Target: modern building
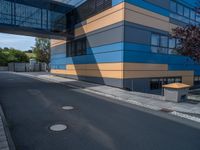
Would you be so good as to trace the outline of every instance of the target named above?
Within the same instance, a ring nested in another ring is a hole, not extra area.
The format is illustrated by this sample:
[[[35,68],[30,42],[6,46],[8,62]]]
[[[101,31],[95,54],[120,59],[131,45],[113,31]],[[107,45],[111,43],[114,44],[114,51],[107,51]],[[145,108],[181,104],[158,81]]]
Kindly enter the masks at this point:
[[[191,85],[200,82],[200,66],[188,57],[177,55],[174,50],[179,41],[171,37],[172,29],[178,26],[183,26],[189,23],[194,24],[200,23],[200,16],[195,13],[195,4],[197,0],[0,0],[0,32],[38,36],[52,38],[51,49],[51,72],[55,74],[86,81],[108,85],[130,90],[153,93],[160,92],[163,84],[178,82],[182,82]]]
[[[87,0],[79,5],[70,12],[68,19],[69,25],[67,29],[71,36],[66,40],[52,40],[51,49],[51,60],[52,68],[51,72],[55,74],[77,79],[121,88],[131,90],[152,93],[156,93],[161,90],[162,85],[175,82],[181,82],[186,84],[193,85],[200,80],[200,66],[189,57],[181,56],[175,53],[174,48],[178,44],[178,40],[171,37],[172,29],[178,26],[183,26],[190,23],[195,24],[200,23],[200,17],[195,12],[195,1],[181,0],[96,0]]]

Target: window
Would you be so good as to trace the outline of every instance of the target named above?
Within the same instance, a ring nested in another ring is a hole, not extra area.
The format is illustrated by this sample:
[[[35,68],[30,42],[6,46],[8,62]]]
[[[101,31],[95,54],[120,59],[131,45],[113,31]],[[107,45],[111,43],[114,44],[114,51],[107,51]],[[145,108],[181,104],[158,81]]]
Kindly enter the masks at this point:
[[[157,34],[152,34],[151,42],[152,48],[151,46],[151,51],[154,53],[163,53],[167,54],[168,52],[168,37],[163,35]]]
[[[194,84],[200,84],[200,76],[194,76]]]
[[[85,38],[83,39],[77,40],[76,43],[76,53],[77,51],[76,55],[84,55],[85,54],[86,46],[86,42]]]
[[[196,21],[199,22],[200,22],[200,15],[198,13],[196,16]]]
[[[188,18],[190,17],[190,12],[189,8],[185,7],[184,8],[184,16]]]
[[[71,56],[75,56],[76,55],[75,42],[71,42],[71,54],[70,52]]]
[[[181,42],[180,39],[176,39],[176,48],[179,48],[181,46]]]
[[[195,13],[196,12],[192,11],[190,13],[190,19],[195,20],[196,16],[195,18]]]
[[[163,78],[152,78],[150,81],[150,88],[151,90],[155,90],[162,89],[162,85],[173,83],[181,83],[182,82],[182,78],[180,77],[165,77]]]
[[[158,34],[152,34],[152,37],[151,44],[155,46],[159,46],[159,38],[160,38]]]
[[[176,12],[176,3],[173,1],[171,1],[170,4],[171,11]]]
[[[168,37],[166,36],[162,36],[164,35],[160,36],[160,43],[161,41],[160,46],[163,47],[168,47]]]
[[[171,0],[170,5],[170,11],[171,9],[170,17],[185,23],[190,24],[188,23],[195,24],[198,22],[200,22],[200,18],[196,20],[196,14],[194,8],[190,8],[188,5],[184,5],[174,0]]]
[[[67,57],[71,57],[76,56],[85,55],[86,53],[87,45],[86,40],[87,42],[86,38],[82,38],[80,39],[74,40],[67,43],[66,45],[67,53],[66,51]]]
[[[173,54],[178,55],[178,54],[175,50],[175,49],[180,47],[181,45],[181,43],[179,39],[173,38],[165,35],[159,34],[157,34],[153,33],[151,39],[151,52],[156,53],[169,54]]]
[[[150,82],[150,89],[152,90],[161,89],[162,87],[162,81],[161,83],[160,79],[152,79]]]
[[[82,4],[78,7],[74,9],[70,12],[67,15],[67,20],[68,20],[67,22],[68,28],[72,28],[75,24],[79,23],[84,20],[85,20],[90,17],[107,9],[112,7],[112,0],[88,0]]]
[[[180,4],[178,4],[177,7],[177,12],[179,15],[183,15],[183,6]]]
[[[168,53],[171,54],[175,54],[174,48],[175,50],[176,46],[176,39],[174,38],[170,38],[169,41],[169,49]]]
[[[174,48],[176,47],[176,39],[174,38],[170,38],[169,41],[169,48],[173,49]]]
[[[104,5],[104,0],[97,0],[96,3],[96,10],[98,11],[102,9]]]

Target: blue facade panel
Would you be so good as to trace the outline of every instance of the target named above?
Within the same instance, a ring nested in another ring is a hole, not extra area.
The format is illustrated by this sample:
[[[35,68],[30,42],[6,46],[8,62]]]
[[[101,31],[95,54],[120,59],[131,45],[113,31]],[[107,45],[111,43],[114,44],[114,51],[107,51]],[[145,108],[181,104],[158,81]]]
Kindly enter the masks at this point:
[[[169,14],[170,14],[168,9],[165,9],[155,5],[151,3],[147,2],[144,0],[113,0],[112,5],[114,6],[120,3],[125,2],[132,4],[137,6],[151,11],[162,15],[165,16],[169,16]]]

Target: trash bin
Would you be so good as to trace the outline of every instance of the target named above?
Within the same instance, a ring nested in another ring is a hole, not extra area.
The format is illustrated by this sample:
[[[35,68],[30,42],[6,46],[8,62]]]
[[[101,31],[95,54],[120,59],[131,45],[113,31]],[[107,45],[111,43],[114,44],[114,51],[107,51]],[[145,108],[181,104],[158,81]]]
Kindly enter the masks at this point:
[[[181,102],[185,100],[186,100],[189,90],[189,89],[191,86],[186,84],[180,83],[173,83],[171,84],[163,85],[164,90],[164,94],[165,100],[175,102]]]

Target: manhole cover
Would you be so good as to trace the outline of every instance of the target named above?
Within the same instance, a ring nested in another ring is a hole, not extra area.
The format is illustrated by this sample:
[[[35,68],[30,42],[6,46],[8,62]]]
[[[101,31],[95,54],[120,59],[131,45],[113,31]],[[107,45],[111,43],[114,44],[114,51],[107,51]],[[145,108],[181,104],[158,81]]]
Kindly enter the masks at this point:
[[[72,106],[63,106],[62,109],[65,110],[73,110],[75,108]]]
[[[55,132],[66,130],[67,128],[67,126],[63,124],[57,124],[50,126],[50,128],[51,131],[57,131]]]

